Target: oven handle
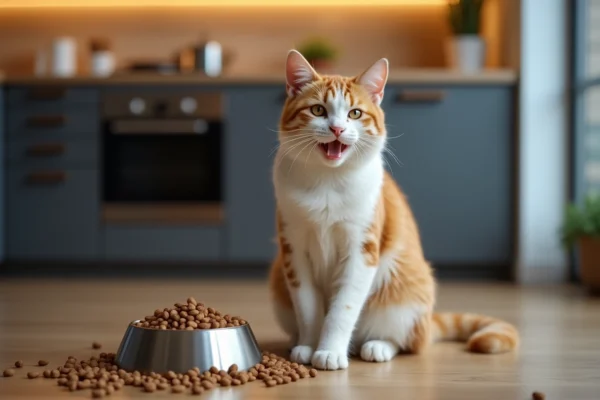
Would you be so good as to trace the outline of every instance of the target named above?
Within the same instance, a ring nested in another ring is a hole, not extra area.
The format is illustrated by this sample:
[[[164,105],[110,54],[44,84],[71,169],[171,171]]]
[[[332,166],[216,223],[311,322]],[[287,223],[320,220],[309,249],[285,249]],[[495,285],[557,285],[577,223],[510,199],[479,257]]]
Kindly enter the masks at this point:
[[[115,120],[110,123],[110,133],[117,135],[159,135],[182,134],[197,135],[207,133],[209,128],[209,122],[203,119],[146,119],[142,120]]]

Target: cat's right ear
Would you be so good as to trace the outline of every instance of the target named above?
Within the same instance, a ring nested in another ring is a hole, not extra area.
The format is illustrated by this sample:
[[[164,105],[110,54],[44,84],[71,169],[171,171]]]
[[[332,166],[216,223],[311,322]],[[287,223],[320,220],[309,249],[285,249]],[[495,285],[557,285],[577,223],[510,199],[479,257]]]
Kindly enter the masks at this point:
[[[290,50],[287,57],[286,66],[286,93],[291,97],[297,95],[302,89],[306,85],[316,79],[318,75],[307,60],[296,50]]]

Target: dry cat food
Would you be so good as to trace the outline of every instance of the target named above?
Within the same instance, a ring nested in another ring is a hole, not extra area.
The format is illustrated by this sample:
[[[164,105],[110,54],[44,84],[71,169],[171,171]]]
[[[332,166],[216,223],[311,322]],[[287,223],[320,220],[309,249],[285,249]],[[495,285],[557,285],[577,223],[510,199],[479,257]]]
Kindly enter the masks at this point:
[[[218,311],[210,307],[206,307],[203,303],[198,303],[193,297],[189,297],[186,303],[175,303],[173,308],[156,309],[153,315],[146,316],[144,320],[136,323],[134,326],[152,329],[171,330],[213,329],[240,326],[248,323],[244,320],[235,316],[223,315]]]
[[[290,383],[306,378],[317,376],[317,371],[289,361],[272,353],[263,352],[261,362],[246,371],[240,371],[237,365],[232,365],[225,371],[212,366],[208,371],[202,372],[197,368],[192,369],[183,374],[170,371],[164,374],[127,371],[119,368],[115,362],[115,353],[103,353],[85,360],[79,360],[72,356],[68,357],[64,364],[57,368],[27,372],[27,378],[34,379],[42,376],[47,379],[55,379],[58,385],[70,391],[91,390],[91,398],[102,398],[110,395],[126,386],[133,386],[144,392],[150,393],[164,391],[174,394],[188,393],[197,396],[204,392],[220,386],[224,387],[239,386],[258,380],[262,380],[267,388]],[[200,329],[212,329],[245,325],[247,322],[241,318],[224,315],[214,309],[203,304],[190,297],[185,304],[176,303],[174,307],[155,311],[154,315],[146,317],[144,321],[137,322],[136,326],[153,329],[187,330]],[[15,373],[15,369],[5,369],[3,375],[11,378]],[[45,360],[39,360],[37,366],[45,366],[50,364]],[[24,365],[22,361],[17,361],[14,366],[20,369]],[[102,346],[97,342],[93,342],[92,347],[97,350]]]
[[[234,364],[226,371],[213,367],[209,370],[202,373],[198,368],[192,369],[183,374],[170,371],[164,374],[152,373],[142,373],[138,371],[129,372],[119,368],[115,363],[115,353],[101,353],[99,357],[94,356],[86,360],[79,360],[73,356],[69,357],[63,365],[54,369],[43,371],[43,377],[49,379],[56,379],[59,386],[65,387],[70,391],[91,390],[91,398],[101,398],[110,395],[126,386],[135,386],[148,393],[170,389],[173,394],[189,393],[193,395],[199,395],[206,391],[219,387],[239,386],[257,380],[262,380],[267,388],[297,381],[304,378],[317,376],[317,371],[289,361],[272,353],[265,352],[262,356],[262,361],[246,371],[239,371],[238,366]],[[33,379],[40,377],[40,373],[36,371],[29,371],[26,377]],[[11,377],[16,372],[12,369],[8,369],[4,371],[4,377]]]

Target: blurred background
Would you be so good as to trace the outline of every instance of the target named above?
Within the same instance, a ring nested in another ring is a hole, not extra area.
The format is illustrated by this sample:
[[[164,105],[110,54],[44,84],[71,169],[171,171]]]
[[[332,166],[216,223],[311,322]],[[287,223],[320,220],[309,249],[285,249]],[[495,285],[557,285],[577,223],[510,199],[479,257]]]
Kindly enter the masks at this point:
[[[600,280],[597,234],[600,207],[591,195],[600,181],[600,0],[398,0],[360,1],[176,0],[101,1],[97,0],[0,0],[0,126],[2,157],[1,275],[106,276],[129,274],[172,276],[229,276],[264,277],[275,250],[274,200],[270,178],[279,115],[284,99],[284,63],[288,49],[298,48],[321,73],[357,74],[381,57],[389,58],[391,70],[384,103],[389,133],[388,167],[407,195],[420,227],[425,252],[441,279],[505,280],[522,283],[581,281],[596,286]]]

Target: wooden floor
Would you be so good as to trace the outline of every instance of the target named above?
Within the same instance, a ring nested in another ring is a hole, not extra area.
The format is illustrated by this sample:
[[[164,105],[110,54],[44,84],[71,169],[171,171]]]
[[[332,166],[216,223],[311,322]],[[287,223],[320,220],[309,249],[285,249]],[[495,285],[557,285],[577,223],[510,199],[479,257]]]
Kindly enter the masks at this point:
[[[451,343],[436,344],[425,354],[418,356],[400,356],[388,363],[375,364],[354,360],[347,371],[322,372],[317,378],[268,389],[258,382],[235,388],[212,390],[201,397],[208,399],[373,399],[377,398],[421,400],[448,399],[506,400],[529,399],[533,391],[545,392],[547,400],[592,400],[600,397],[600,300],[586,297],[579,289],[567,287],[523,288],[510,285],[442,284],[439,291],[439,309],[488,313],[509,320],[518,326],[522,335],[522,346],[518,353],[492,356],[465,353],[461,344]],[[17,280],[0,282],[0,369],[10,367],[18,358],[27,364],[14,378],[0,378],[0,398],[11,399],[62,398],[89,398],[90,391],[69,393],[49,379],[26,380],[26,371],[42,369],[32,365],[40,359],[48,359],[52,365],[64,362],[67,356],[88,357],[98,352],[91,349],[92,340],[103,342],[103,351],[116,351],[128,322],[191,296],[225,312],[236,314],[248,319],[263,349],[281,352],[285,349],[285,337],[274,322],[264,283],[188,281],[50,281],[32,281]],[[162,398],[178,396],[174,394],[146,394],[135,388],[128,387],[112,398]]]

